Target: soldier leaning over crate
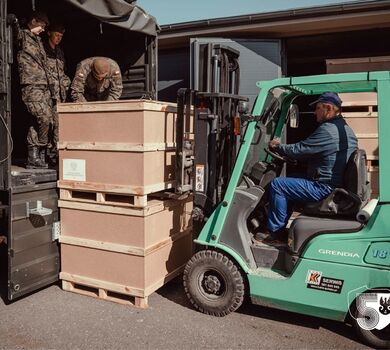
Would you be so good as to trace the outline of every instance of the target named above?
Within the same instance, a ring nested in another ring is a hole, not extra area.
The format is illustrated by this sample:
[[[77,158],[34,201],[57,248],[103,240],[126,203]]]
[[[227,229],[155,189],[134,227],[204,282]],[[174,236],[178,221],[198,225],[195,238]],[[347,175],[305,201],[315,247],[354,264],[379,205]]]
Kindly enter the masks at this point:
[[[74,78],[71,85],[71,99],[76,102],[95,101],[109,101],[118,100],[120,97],[123,89],[120,69],[117,63],[112,59],[104,57],[93,57],[83,60],[78,64]]]
[[[25,104],[30,115],[30,125],[27,137],[28,155],[27,168],[47,168],[46,157],[46,153],[49,140],[49,131],[50,127],[53,123],[54,116],[56,112],[55,99],[53,85],[53,79],[48,68],[46,54],[39,34],[43,32],[49,23],[47,16],[41,12],[33,12],[30,17],[26,29],[19,30],[18,35],[18,41],[19,49],[17,57],[22,95],[22,99]]]
[[[66,68],[64,52],[59,45],[61,42],[65,31],[65,27],[62,24],[54,23],[47,28],[47,37],[43,43],[46,53],[48,66],[54,81],[54,89],[56,101],[58,103],[65,102],[67,98],[67,95],[71,82],[70,78],[66,74]],[[58,128],[58,114],[55,112],[53,120],[53,124],[52,145],[49,145],[49,158],[53,164],[55,163],[57,156]]]

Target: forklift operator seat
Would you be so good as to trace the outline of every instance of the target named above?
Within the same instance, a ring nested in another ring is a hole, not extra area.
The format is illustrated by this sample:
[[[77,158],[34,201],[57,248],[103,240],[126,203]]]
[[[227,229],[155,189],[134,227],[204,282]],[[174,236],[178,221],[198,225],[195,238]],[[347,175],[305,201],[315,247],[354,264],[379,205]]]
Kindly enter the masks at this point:
[[[304,215],[319,216],[331,217],[335,216],[354,217],[357,213],[368,201],[370,197],[370,188],[367,176],[366,159],[366,151],[359,149],[352,153],[347,163],[343,179],[343,188],[335,188],[330,195],[321,201],[317,202],[307,203],[304,208]]]
[[[353,152],[348,160],[344,174],[344,187],[334,189],[330,195],[321,201],[307,204],[304,209],[303,215],[298,216],[292,223],[289,229],[289,250],[294,255],[300,255],[308,241],[321,234],[342,232],[343,233],[360,231],[364,224],[356,220],[356,213],[368,202],[370,195],[370,187],[367,180],[366,157],[365,151],[360,149]],[[317,217],[322,215],[322,218]]]

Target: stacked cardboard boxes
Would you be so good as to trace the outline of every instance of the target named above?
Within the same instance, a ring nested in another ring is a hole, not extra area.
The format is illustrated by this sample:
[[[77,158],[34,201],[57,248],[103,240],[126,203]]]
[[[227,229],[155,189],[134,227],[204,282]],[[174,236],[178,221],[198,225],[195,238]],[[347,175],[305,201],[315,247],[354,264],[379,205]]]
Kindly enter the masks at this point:
[[[179,274],[192,254],[191,217],[192,199],[170,200],[156,199],[158,192],[171,188],[174,180],[174,153],[176,105],[151,101],[117,101],[112,102],[101,102],[65,104],[58,106],[59,119],[60,199],[59,203],[61,219],[61,277],[64,289],[107,299],[134,304],[141,307],[147,306],[147,297],[168,281]]]

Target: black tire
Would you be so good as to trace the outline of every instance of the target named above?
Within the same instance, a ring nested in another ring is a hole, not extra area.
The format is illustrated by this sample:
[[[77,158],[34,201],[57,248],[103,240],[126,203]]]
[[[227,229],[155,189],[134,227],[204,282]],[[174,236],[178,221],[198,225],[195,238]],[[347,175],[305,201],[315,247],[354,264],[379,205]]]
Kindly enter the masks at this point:
[[[221,317],[237,310],[243,303],[245,292],[245,286],[242,274],[236,265],[230,258],[219,252],[211,250],[202,250],[194,255],[187,264],[184,271],[183,281],[185,292],[191,303],[196,309],[206,314]]]
[[[357,319],[359,317],[359,313],[357,309],[355,302],[351,307],[351,313],[352,317],[350,317],[351,322],[354,329],[359,339],[364,343],[376,349],[390,349],[390,325],[381,330],[374,329],[372,330],[368,330],[364,329],[358,324]]]

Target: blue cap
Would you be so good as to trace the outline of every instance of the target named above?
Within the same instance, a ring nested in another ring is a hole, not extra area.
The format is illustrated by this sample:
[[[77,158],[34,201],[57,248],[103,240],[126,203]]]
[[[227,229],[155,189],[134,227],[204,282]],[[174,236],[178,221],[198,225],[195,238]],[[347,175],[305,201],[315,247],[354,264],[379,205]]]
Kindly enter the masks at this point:
[[[341,108],[342,102],[340,98],[336,93],[330,92],[325,92],[320,95],[318,99],[311,103],[309,104],[312,105],[319,103],[329,103],[334,105],[339,108]]]

